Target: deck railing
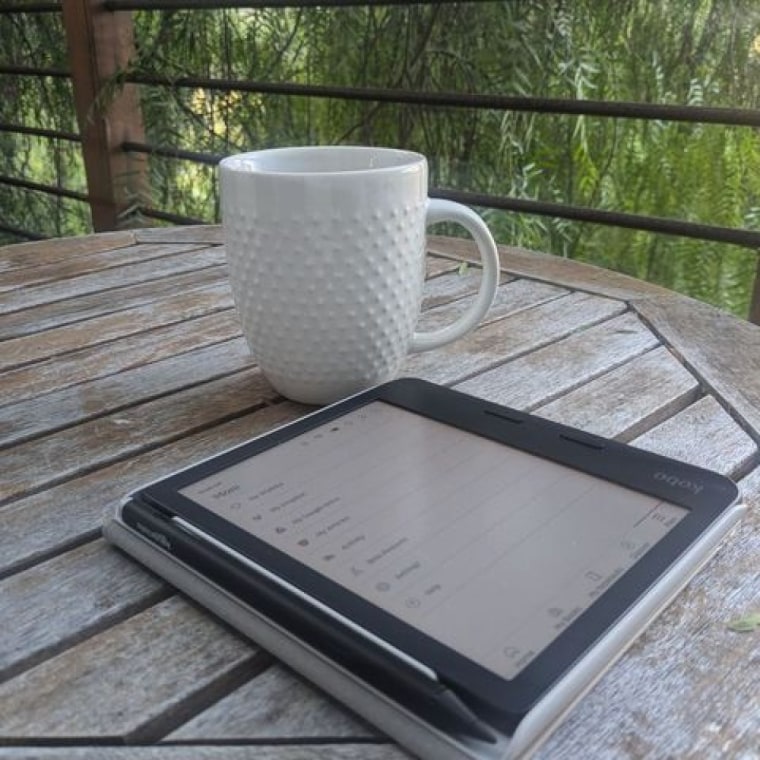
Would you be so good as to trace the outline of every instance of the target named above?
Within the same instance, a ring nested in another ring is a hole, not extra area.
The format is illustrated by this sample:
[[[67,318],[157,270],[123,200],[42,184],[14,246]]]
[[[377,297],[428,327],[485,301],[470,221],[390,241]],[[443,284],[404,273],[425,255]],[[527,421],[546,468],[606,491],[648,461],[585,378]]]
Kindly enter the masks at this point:
[[[129,69],[135,53],[133,10],[171,11],[193,9],[298,7],[369,5],[348,0],[246,2],[242,0],[159,0],[155,3],[132,0],[65,0],[61,2],[25,2],[0,6],[0,15],[25,14],[55,14],[64,26],[68,51],[68,67],[49,67],[0,61],[0,85],[4,77],[64,79],[71,82],[79,132],[49,129],[27,124],[0,123],[0,133],[22,134],[80,145],[83,154],[87,192],[22,177],[0,176],[0,184],[90,205],[94,231],[117,229],[131,210],[145,218],[180,224],[216,221],[189,217],[168,208],[155,208],[150,202],[149,157],[156,156],[214,166],[222,155],[192,150],[192,146],[160,145],[147,141],[140,104],[140,88],[183,88],[402,105],[440,109],[463,109],[567,115],[720,125],[753,129],[760,127],[760,111],[751,109],[503,95],[473,92],[421,91],[398,87],[387,88],[213,78],[197,76],[172,77],[140,74]],[[455,187],[433,187],[430,194],[489,209],[497,209],[724,243],[760,252],[760,231],[682,220],[524,198],[468,191]],[[0,230],[25,240],[44,236],[37,230],[22,229],[4,215],[0,215]],[[749,318],[760,325],[760,257],[754,285]],[[384,0],[380,5],[413,5],[399,0]]]

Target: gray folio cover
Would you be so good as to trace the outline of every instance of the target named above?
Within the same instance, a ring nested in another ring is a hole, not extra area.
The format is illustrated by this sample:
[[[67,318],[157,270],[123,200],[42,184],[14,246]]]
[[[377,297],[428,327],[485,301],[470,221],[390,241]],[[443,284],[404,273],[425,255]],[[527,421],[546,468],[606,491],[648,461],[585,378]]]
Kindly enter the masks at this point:
[[[451,735],[425,722],[253,609],[123,524],[115,514],[106,515],[104,534],[106,538],[334,697],[421,758],[428,760],[504,760],[530,755],[559,723],[567,712],[596,682],[654,617],[667,605],[693,575],[712,555],[727,532],[741,517],[745,507],[736,504],[678,560],[660,580],[531,710],[512,737],[501,734],[496,744]]]

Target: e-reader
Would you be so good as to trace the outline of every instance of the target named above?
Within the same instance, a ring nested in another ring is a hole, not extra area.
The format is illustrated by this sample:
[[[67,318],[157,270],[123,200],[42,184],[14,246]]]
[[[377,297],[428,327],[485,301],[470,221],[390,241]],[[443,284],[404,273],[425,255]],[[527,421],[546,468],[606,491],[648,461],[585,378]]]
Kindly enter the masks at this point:
[[[670,597],[663,585],[685,582],[684,573],[674,572],[688,556],[692,573],[703,557],[740,514],[737,485],[721,475],[416,379],[402,379],[371,389],[142,488],[126,499],[119,518],[130,530],[222,588],[328,659],[414,713],[417,704],[422,720],[477,743],[514,735],[522,723],[585,663],[584,684],[593,679],[588,666],[599,654],[618,635],[620,651],[633,635],[632,611],[649,609],[635,619],[638,631],[657,610],[646,601],[658,590],[658,608]]]

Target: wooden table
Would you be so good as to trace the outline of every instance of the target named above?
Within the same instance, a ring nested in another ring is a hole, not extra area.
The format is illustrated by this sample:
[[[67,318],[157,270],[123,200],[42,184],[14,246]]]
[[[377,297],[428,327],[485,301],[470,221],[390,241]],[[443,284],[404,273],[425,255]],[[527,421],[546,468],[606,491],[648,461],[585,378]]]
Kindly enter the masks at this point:
[[[130,489],[303,414],[306,409],[274,394],[253,362],[240,333],[227,283],[219,228],[199,227],[123,232],[0,248],[0,646],[0,757],[135,758],[394,759],[406,756],[402,750],[100,539],[100,516]],[[409,358],[405,372],[721,471],[740,480],[752,513],[728,538],[720,552],[569,717],[540,753],[541,757],[760,757],[760,632],[730,631],[729,622],[760,611],[760,452],[760,329],[683,297],[625,277],[544,255],[503,248],[504,281],[486,323],[467,338],[445,349]],[[466,243],[432,238],[424,324],[429,327],[449,321],[477,285],[477,272],[456,260],[472,256]]]

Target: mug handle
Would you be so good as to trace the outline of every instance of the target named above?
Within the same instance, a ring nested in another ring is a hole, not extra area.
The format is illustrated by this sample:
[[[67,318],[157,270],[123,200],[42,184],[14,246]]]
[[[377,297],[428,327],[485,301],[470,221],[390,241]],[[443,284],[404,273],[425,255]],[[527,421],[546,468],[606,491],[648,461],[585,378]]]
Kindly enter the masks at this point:
[[[478,247],[483,267],[479,291],[474,301],[463,315],[452,324],[431,332],[414,332],[408,349],[410,353],[425,351],[440,347],[461,337],[475,328],[488,311],[494,299],[499,282],[499,261],[495,243],[485,223],[474,211],[464,205],[443,199],[428,199],[426,226],[441,222],[455,222],[464,227],[472,236]]]

